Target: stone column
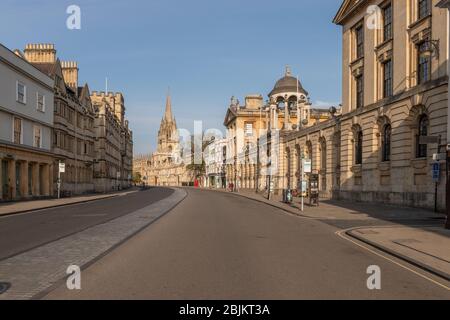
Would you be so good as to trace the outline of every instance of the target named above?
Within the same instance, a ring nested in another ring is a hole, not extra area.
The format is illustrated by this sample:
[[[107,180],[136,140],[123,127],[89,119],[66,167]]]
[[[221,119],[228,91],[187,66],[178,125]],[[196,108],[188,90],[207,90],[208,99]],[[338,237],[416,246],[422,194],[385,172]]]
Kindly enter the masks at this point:
[[[289,105],[288,96],[286,96],[285,99],[285,113],[284,118],[285,116],[284,123],[284,130],[290,130],[290,114]]]
[[[54,166],[55,165],[51,164],[49,166],[49,195],[53,197],[55,195],[54,184]]]
[[[41,180],[42,178],[42,184],[43,188],[42,193],[43,196],[50,196],[50,175],[49,164],[44,164],[42,170],[42,175]]]
[[[33,163],[32,166],[32,193],[33,197],[41,196],[40,195],[40,172],[39,164],[37,163]]]
[[[29,196],[28,183],[28,161],[21,161],[21,167],[20,186],[20,190],[22,198],[26,198]]]

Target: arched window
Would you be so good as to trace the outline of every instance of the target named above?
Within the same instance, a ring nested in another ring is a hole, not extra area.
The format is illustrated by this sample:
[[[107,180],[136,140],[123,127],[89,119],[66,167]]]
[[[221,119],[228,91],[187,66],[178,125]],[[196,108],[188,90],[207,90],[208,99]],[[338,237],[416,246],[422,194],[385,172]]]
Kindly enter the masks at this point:
[[[420,144],[420,141],[421,137],[425,137],[428,136],[428,132],[429,122],[428,118],[426,115],[422,115],[419,119],[418,126],[419,124],[418,130],[418,134],[416,138],[416,142],[417,148],[416,146],[417,152],[416,157],[419,158],[426,158],[427,156],[427,145],[425,144]]]
[[[307,147],[308,159],[310,159],[313,164],[313,151],[312,144],[309,140],[307,143]]]
[[[291,96],[289,99],[288,103],[290,111],[291,110],[296,110],[297,108],[297,97],[295,96]]]
[[[360,165],[362,164],[363,152],[363,134],[362,130],[360,130],[356,133],[355,146],[355,163],[356,165]]]
[[[327,154],[326,141],[324,140],[322,140],[320,144],[321,152],[321,169],[322,171],[326,171],[327,167]]]
[[[280,110],[284,110],[285,106],[285,102],[283,98],[281,97],[280,96],[277,100],[277,108]]]
[[[390,124],[386,124],[383,129],[382,144],[382,160],[383,162],[387,162],[391,160],[391,138],[392,128]]]

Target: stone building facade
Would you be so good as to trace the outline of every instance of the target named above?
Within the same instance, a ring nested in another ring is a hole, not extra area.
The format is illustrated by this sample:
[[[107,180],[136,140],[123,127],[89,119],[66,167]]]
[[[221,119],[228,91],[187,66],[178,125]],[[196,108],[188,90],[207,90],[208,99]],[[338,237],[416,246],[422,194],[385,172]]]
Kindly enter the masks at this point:
[[[319,125],[296,132],[286,133],[281,140],[284,167],[283,172],[298,172],[301,157],[312,151],[313,172],[320,175],[322,195],[357,201],[377,202],[433,209],[435,204],[435,182],[432,177],[433,155],[444,152],[447,144],[448,81],[447,64],[448,19],[446,11],[435,7],[436,1],[401,0],[391,1],[359,1],[345,0],[333,21],[343,27],[343,100],[342,115]],[[440,181],[437,186],[437,201],[438,211],[446,208],[445,194],[445,161],[440,161],[441,169]],[[296,180],[295,176],[288,174],[290,180]],[[294,149],[296,156],[290,157]]]
[[[227,139],[220,139],[214,141],[205,149],[204,154],[205,169],[206,177],[205,181],[206,185],[205,187],[210,188],[224,189],[228,187],[227,184],[226,174],[227,162]]]
[[[139,156],[134,159],[134,170],[140,174],[144,183],[150,186],[188,186],[193,184],[194,178],[191,171],[187,169],[187,165],[191,162],[186,163],[183,157],[183,146],[181,145],[175,117],[172,111],[171,97],[169,93],[166,100],[166,106],[164,115],[161,121],[160,128],[158,132],[158,144],[156,152],[148,156]],[[191,155],[186,155],[188,159]]]
[[[70,61],[60,61],[57,57],[57,53],[53,44],[27,44],[23,55],[26,60],[53,79],[54,101],[54,121],[52,139],[52,151],[55,155],[56,160],[53,166],[53,179],[52,190],[57,190],[58,162],[65,163],[65,173],[61,173],[61,192],[63,196],[67,196],[94,192],[93,167],[95,154],[94,143],[95,139],[94,124],[94,110],[90,98],[89,88],[87,84],[81,87],[78,86],[78,66],[76,62]]]
[[[52,143],[53,109],[54,96],[53,91],[53,80],[25,60],[19,52],[12,52],[0,44],[0,194],[0,201],[31,199],[42,197],[48,197],[53,195],[52,189],[54,156],[51,151]]]
[[[270,169],[272,165],[267,158],[272,158],[271,151],[276,146],[272,142],[272,138],[281,137],[280,133],[295,132],[328,120],[330,116],[328,110],[314,108],[309,101],[309,95],[298,79],[292,76],[291,69],[287,67],[284,77],[277,81],[273,89],[269,94],[269,101],[265,103],[262,95],[250,95],[245,98],[245,104],[241,105],[237,99],[233,98],[227,112],[224,124],[227,129],[227,160],[226,175],[227,185],[231,183],[238,189],[250,189],[263,190],[268,188],[272,180],[276,183],[276,189],[282,189],[285,178],[282,166],[276,171]],[[277,139],[277,147],[281,147]],[[278,161],[277,166],[283,163]]]
[[[92,92],[91,99],[94,107],[95,117],[94,123],[95,137],[95,146],[96,154],[94,166],[94,176],[95,190],[98,192],[105,192],[125,189],[131,187],[132,179],[132,172],[133,146],[132,133],[129,127],[128,120],[125,120],[125,107],[124,98],[121,93]]]

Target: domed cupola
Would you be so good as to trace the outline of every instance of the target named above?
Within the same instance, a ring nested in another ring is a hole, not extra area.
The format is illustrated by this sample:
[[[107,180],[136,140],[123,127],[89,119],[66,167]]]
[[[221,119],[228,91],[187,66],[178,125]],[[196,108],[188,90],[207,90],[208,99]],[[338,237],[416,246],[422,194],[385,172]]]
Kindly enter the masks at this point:
[[[284,77],[277,81],[273,89],[269,94],[269,97],[274,99],[276,101],[286,96],[290,97],[294,95],[300,98],[307,99],[308,93],[303,87],[299,80],[295,77],[293,77],[290,67],[286,67],[286,71]]]

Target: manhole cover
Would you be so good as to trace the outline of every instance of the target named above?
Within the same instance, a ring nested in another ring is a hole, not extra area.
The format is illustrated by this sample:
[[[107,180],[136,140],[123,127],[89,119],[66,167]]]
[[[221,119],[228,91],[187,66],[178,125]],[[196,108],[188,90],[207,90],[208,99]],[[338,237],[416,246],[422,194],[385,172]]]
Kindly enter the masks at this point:
[[[0,282],[0,295],[6,292],[11,286],[11,284],[10,283]]]

